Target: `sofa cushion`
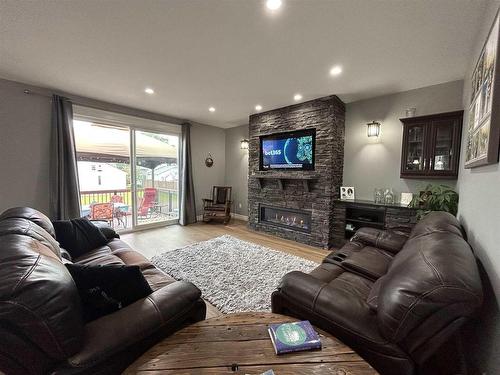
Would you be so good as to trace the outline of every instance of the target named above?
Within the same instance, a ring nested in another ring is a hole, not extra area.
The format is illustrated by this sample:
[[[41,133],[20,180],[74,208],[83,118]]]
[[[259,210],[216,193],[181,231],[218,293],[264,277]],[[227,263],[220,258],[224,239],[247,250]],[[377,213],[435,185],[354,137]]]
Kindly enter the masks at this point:
[[[84,317],[85,321],[90,321],[102,316],[118,310],[152,293],[151,289],[138,266],[133,266],[117,265],[95,266],[76,264],[67,264],[66,266],[70,272],[77,286],[82,302]]]
[[[128,244],[119,239],[114,239],[107,244],[107,245],[97,249],[95,249],[84,255],[74,260],[75,263],[86,265],[112,264],[121,265],[135,265],[139,266],[145,278],[148,282],[152,290],[157,290],[171,283],[175,282],[175,279],[153,266],[150,261],[141,254],[131,249]]]
[[[382,276],[386,273],[390,263],[393,258],[389,253],[371,246],[366,246],[358,252],[353,253],[343,261],[341,262],[341,266],[350,271],[360,274],[373,280],[375,280]]]
[[[120,258],[113,254],[111,248],[107,245],[97,248],[92,250],[81,256],[74,259],[74,263],[85,265],[123,265],[125,264]]]
[[[328,283],[338,277],[346,271],[338,265],[330,263],[325,262],[320,264],[320,265],[310,272],[311,276],[323,282]]]
[[[383,230],[375,228],[364,227],[359,229],[355,234],[352,240],[356,242],[361,242],[368,245],[391,252],[391,253],[395,254],[400,251],[405,242],[408,240],[408,236],[400,233],[397,233],[393,231]]]
[[[98,247],[106,245],[108,243],[108,239],[102,234],[101,230],[86,218],[80,218],[68,220],[54,221],[53,224],[56,234],[56,238],[64,249],[65,248],[71,255],[73,259],[81,256]]]

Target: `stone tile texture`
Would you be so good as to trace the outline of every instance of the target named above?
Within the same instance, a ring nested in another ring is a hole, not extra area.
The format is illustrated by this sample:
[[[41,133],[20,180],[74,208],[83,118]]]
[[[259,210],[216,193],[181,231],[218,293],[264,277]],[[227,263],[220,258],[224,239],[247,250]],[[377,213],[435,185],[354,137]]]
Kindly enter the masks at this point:
[[[339,195],[339,188],[342,184],[344,152],[345,124],[345,105],[337,96],[330,96],[250,116],[249,127],[249,171],[248,188],[249,210],[249,225],[252,229],[276,235],[288,239],[314,246],[329,248],[333,245],[334,225],[334,201]],[[263,135],[304,129],[316,128],[315,171],[259,171],[259,137]],[[310,234],[264,224],[259,222],[259,203],[265,203],[273,206],[311,211],[312,218]],[[270,179],[262,180],[262,189],[256,176],[282,176],[285,174],[291,178],[308,176],[316,178],[310,182],[310,192],[306,191],[302,180],[287,180],[283,189],[280,188],[277,180]]]

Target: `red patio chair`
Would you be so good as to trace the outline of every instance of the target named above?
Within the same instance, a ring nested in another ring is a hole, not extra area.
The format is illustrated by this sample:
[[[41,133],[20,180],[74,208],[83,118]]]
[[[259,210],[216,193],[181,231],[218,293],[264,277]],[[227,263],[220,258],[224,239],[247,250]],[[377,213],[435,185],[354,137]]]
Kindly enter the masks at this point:
[[[144,195],[142,199],[139,203],[138,213],[138,217],[149,217],[153,208],[155,207],[156,203],[156,201],[157,189],[153,188],[145,188],[144,191]]]
[[[113,203],[93,203],[90,208],[90,220],[100,220],[107,221],[113,227],[114,211],[114,207]]]

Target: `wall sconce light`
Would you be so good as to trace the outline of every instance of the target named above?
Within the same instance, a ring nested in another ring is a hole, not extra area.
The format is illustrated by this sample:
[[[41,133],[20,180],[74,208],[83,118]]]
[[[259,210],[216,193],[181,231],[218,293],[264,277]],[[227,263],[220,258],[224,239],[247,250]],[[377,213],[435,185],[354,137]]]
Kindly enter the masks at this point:
[[[377,137],[380,135],[380,131],[381,125],[379,122],[373,121],[367,124],[367,133],[368,137]]]
[[[247,139],[242,139],[240,142],[240,148],[244,150],[248,150],[249,148],[249,140]]]

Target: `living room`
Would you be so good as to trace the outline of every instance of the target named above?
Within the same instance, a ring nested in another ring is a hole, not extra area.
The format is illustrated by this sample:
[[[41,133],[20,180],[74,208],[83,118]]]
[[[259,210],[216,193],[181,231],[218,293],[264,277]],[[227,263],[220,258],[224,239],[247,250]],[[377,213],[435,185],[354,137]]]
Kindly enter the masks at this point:
[[[500,363],[495,349],[500,343],[500,258],[498,254],[500,106],[499,45],[499,0],[332,1],[280,0],[48,1],[0,1],[0,171],[0,336],[0,374],[78,373],[329,374],[500,374]],[[308,320],[304,333],[317,335],[317,348],[279,355],[278,330],[297,326]]]

